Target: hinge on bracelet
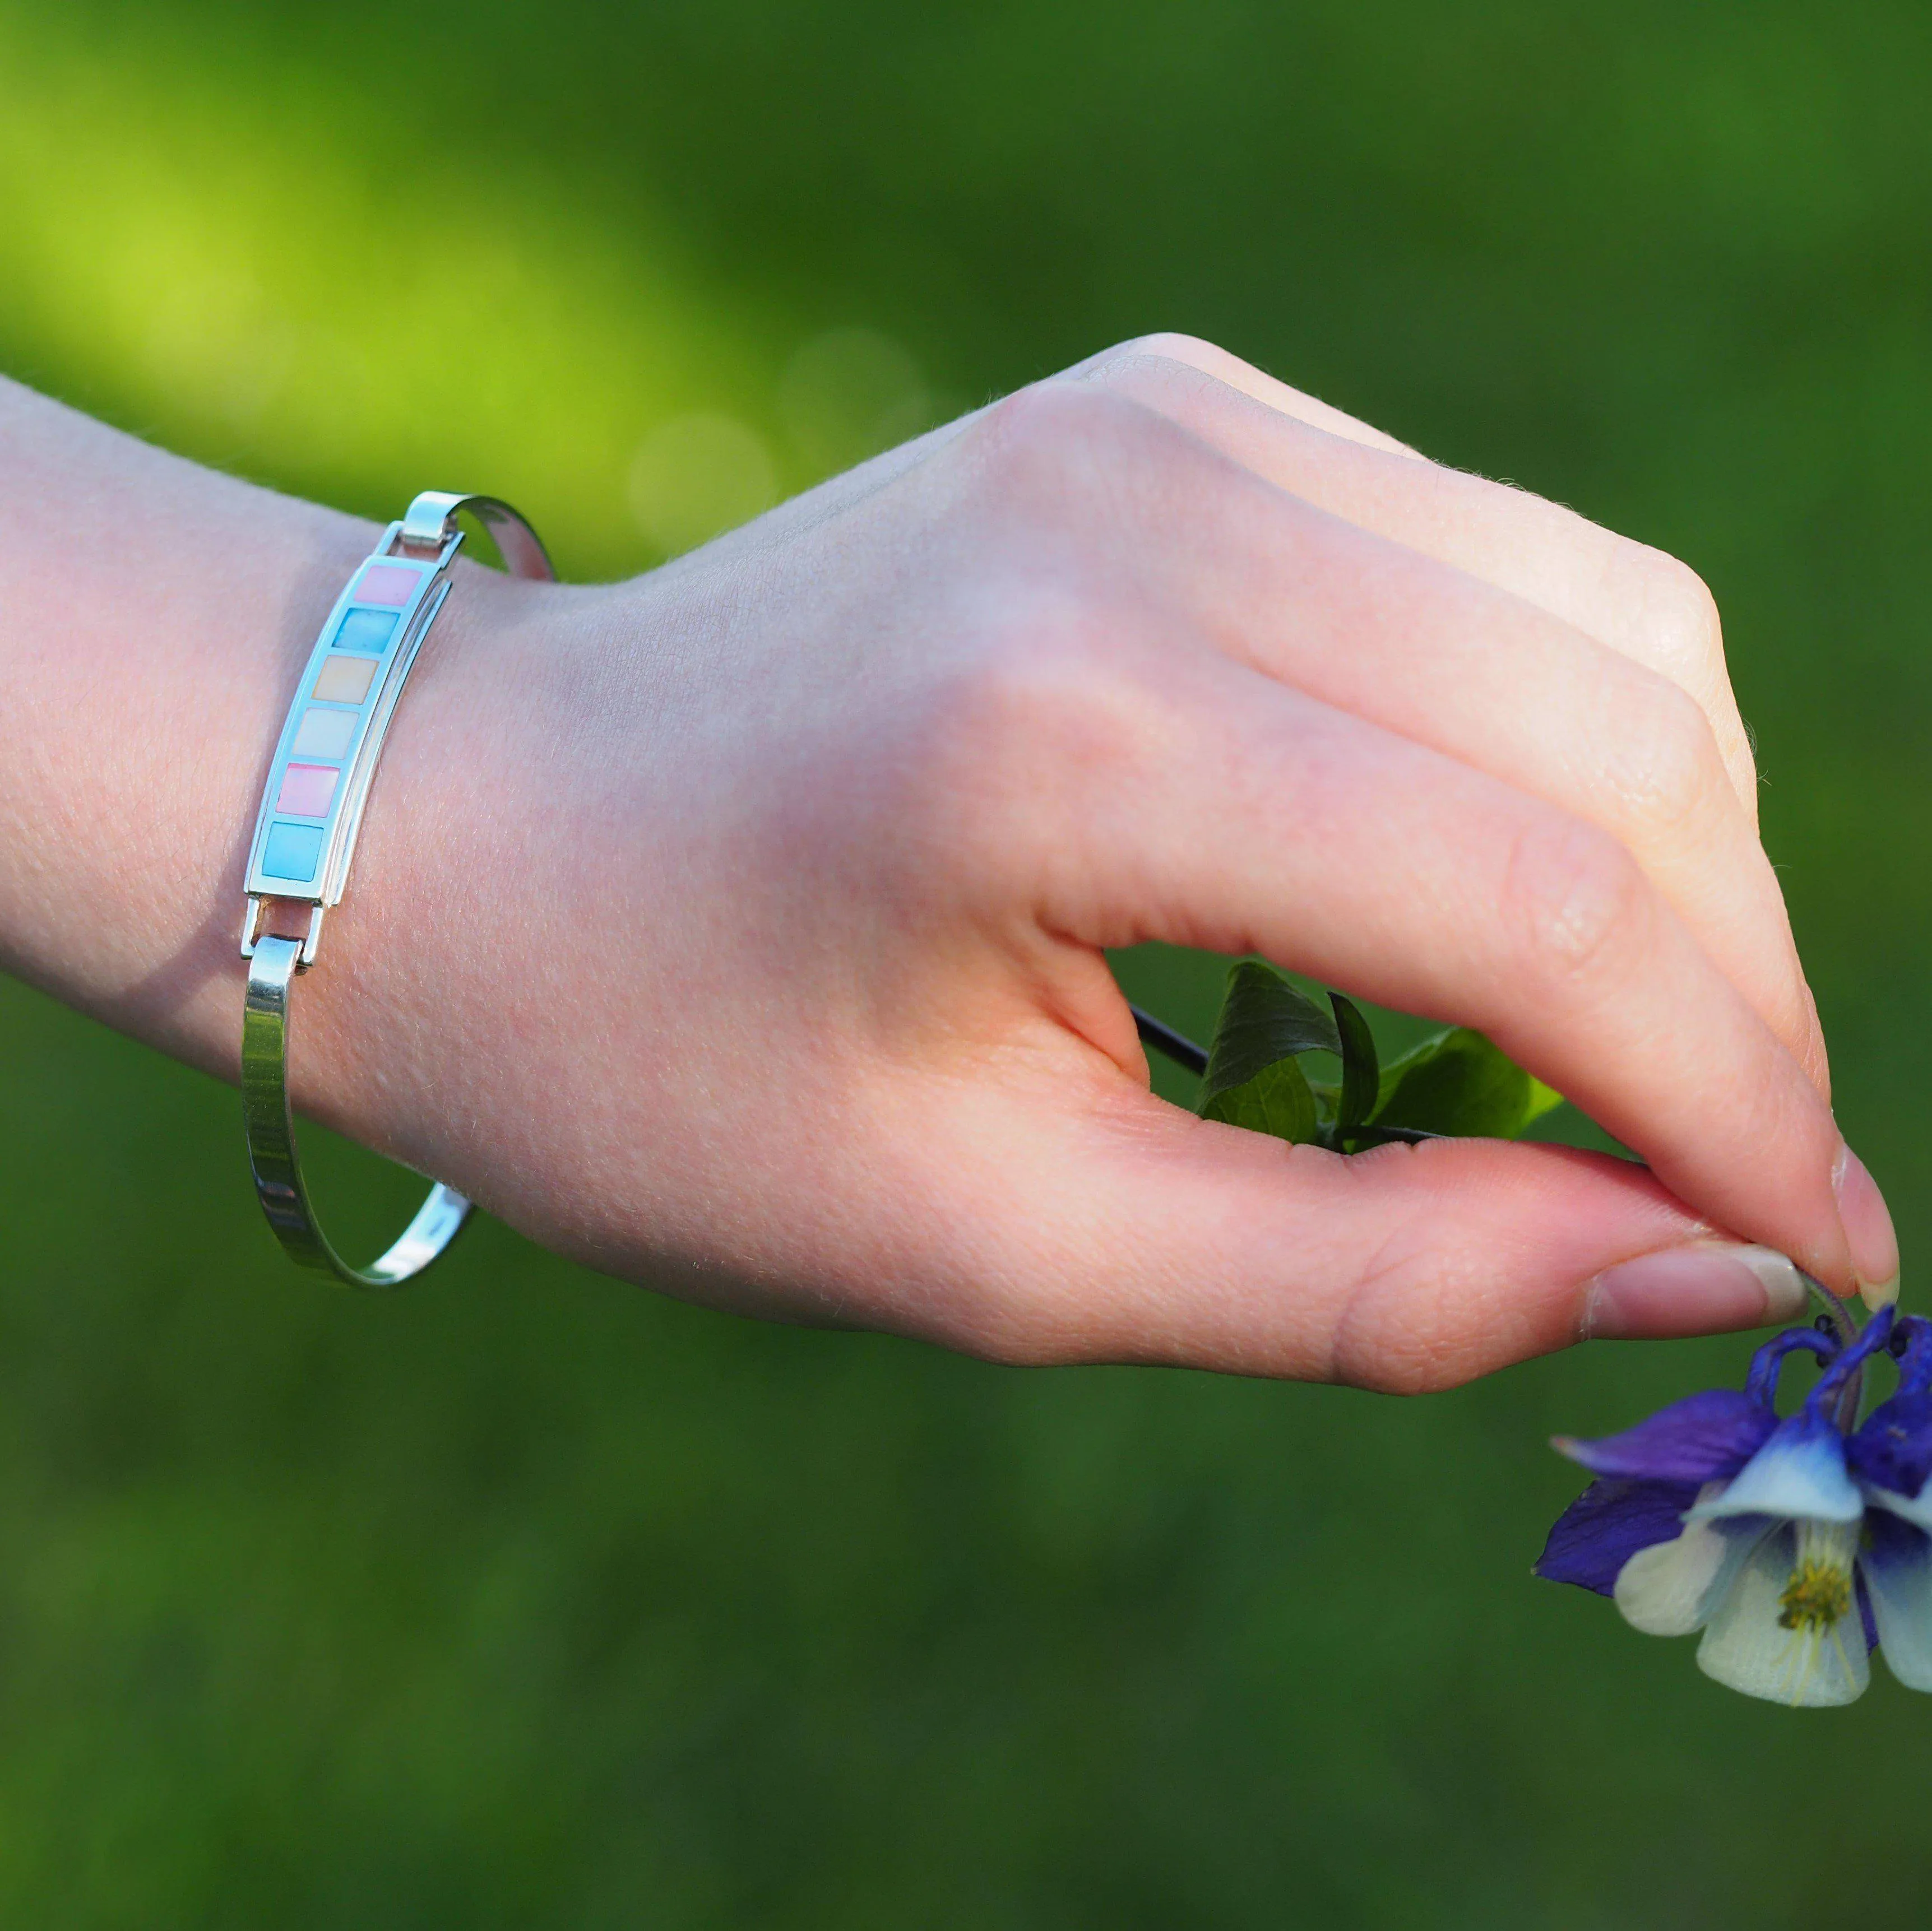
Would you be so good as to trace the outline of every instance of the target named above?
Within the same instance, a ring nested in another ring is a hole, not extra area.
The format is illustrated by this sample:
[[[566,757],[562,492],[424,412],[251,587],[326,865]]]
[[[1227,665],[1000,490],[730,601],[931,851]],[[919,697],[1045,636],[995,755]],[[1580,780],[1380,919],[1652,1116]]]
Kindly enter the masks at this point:
[[[320,938],[327,907],[318,904],[310,907],[308,932],[303,940],[296,970],[304,973],[316,962]],[[253,893],[247,895],[247,909],[241,938],[240,955],[245,960],[254,957],[264,898]]]
[[[400,556],[413,561],[428,561],[432,555],[434,558],[434,574],[446,571],[464,542],[464,533],[459,529],[433,541],[410,537],[400,522],[393,525],[375,554],[380,556]]]

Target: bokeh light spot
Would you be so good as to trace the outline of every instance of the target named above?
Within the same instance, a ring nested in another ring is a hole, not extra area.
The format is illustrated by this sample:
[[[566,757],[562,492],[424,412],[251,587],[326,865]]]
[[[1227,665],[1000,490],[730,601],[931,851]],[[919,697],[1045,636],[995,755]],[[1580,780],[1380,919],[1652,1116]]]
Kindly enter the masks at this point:
[[[934,421],[932,398],[919,364],[908,349],[888,336],[866,327],[846,327],[830,331],[806,342],[791,358],[780,383],[778,402],[786,427],[806,464],[818,476],[838,472],[925,430]]]
[[[668,555],[680,554],[755,516],[777,499],[778,480],[767,445],[754,430],[734,417],[717,413],[694,413],[674,417],[655,427],[640,447],[629,472],[629,500],[638,526],[649,539]]]

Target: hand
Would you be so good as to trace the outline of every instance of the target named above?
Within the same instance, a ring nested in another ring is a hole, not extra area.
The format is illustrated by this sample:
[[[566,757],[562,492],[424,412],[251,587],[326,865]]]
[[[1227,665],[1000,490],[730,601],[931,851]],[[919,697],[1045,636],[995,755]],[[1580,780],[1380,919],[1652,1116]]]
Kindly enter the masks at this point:
[[[1840,1291],[1897,1276],[1885,1208],[1833,1126],[1815,1015],[1755,825],[1754,774],[1708,593],[1684,566],[1526,494],[1442,468],[1202,343],[1163,337],[1113,352],[869,463],[658,572],[602,589],[533,589],[470,570],[400,711],[345,903],[306,992],[296,1047],[298,1090],[319,1114],[452,1183],[546,1245],[678,1294],[783,1317],[893,1330],[1007,1361],[1160,1360],[1408,1390],[1448,1384],[1594,1332],[1674,1334],[1792,1314],[1790,1270],[1732,1241],[1788,1252]],[[1644,1156],[1651,1169],[1550,1147],[1469,1141],[1337,1156],[1203,1122],[1160,1100],[1101,949],[1151,940],[1262,955],[1390,1006],[1477,1027]],[[255,785],[286,679],[241,737]],[[232,1048],[195,1021],[172,1044],[232,1067]],[[233,878],[207,915],[232,956]]]

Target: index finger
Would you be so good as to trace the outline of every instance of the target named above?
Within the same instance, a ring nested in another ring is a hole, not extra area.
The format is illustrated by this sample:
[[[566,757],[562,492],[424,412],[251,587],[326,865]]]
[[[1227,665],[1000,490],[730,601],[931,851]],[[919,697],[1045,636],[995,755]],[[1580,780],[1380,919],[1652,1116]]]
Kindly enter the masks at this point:
[[[1104,665],[1012,667],[988,700],[1001,716],[1032,715],[984,799],[975,834],[1038,871],[1032,895],[1042,929],[1096,947],[1154,939],[1232,955],[1253,952],[1400,1009],[1474,1025],[1649,1159],[1660,1180],[1715,1225],[1786,1253],[1841,1291],[1896,1272],[1872,1242],[1854,1259],[1834,1185],[1843,1143],[1819,1091],[1617,839],[1571,814],[1211,652],[1183,649],[1156,619],[1132,644],[1127,616],[1110,628]]]
[[[1678,685],[1703,709],[1739,799],[1755,826],[1758,808],[1754,754],[1729,681],[1718,609],[1708,589],[1694,571],[1666,553],[1621,535],[1535,493],[1436,463],[1202,341],[1165,334],[1126,344],[1083,365],[1076,372],[1159,411],[1259,475],[1308,502],[1504,589]]]

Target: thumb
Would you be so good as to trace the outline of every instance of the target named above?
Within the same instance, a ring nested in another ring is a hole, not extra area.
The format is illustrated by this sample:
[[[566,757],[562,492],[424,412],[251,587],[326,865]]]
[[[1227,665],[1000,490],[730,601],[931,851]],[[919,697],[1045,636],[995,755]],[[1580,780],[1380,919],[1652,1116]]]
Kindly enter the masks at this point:
[[[1455,1138],[1342,1156],[1195,1117],[1120,1075],[1106,1079],[1069,1121],[1064,1087],[1058,1105],[1021,1103],[979,1123],[956,1114],[949,1194],[976,1201],[973,1227],[953,1229],[951,1261],[970,1267],[974,1289],[949,1293],[948,1342],[1009,1361],[1160,1363],[1414,1392],[1446,1387],[1586,1337],[1660,1338],[1729,1331],[1803,1316],[1804,1286],[1784,1258],[1726,1238],[1669,1193],[1645,1168],[1607,1156],[1543,1144]]]

